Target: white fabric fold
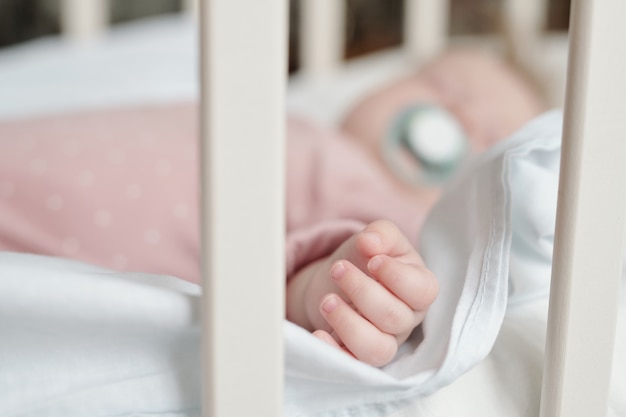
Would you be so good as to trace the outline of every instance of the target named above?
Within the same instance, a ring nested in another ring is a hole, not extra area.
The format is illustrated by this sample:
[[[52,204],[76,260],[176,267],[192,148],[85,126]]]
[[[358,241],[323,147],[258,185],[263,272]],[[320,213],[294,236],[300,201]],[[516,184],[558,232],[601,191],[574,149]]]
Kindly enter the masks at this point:
[[[488,251],[489,240],[479,241],[473,236],[477,225],[480,230],[500,226],[506,220],[502,212],[498,219],[492,219],[490,210],[479,212],[468,206],[466,214],[474,219],[468,223],[465,218],[451,216],[447,208],[457,208],[456,200],[451,206],[440,205],[424,230],[424,237],[421,247],[425,261],[438,277],[441,289],[439,298],[431,308],[423,325],[424,340],[408,341],[415,344],[410,348],[405,347],[396,361],[381,370],[375,369],[321,345],[313,343],[310,335],[300,335],[299,344],[291,346],[288,336],[287,353],[296,356],[287,363],[287,386],[297,400],[286,404],[294,407],[293,415],[344,415],[330,410],[346,409],[358,415],[380,415],[387,410],[381,405],[430,394],[467,369],[466,361],[473,365],[487,353],[477,345],[480,338],[472,337],[474,343],[460,349],[462,335],[474,334],[470,327],[479,324],[480,311],[491,311],[506,298],[506,290],[498,289],[503,283],[490,274],[497,274],[500,268],[490,263],[501,258],[488,258],[489,265],[485,275],[481,274],[483,259]],[[482,188],[475,191],[489,199],[489,207],[491,207],[493,179],[484,183],[471,185]],[[497,332],[498,322],[484,323],[491,337]],[[470,357],[469,349],[478,349],[478,358]],[[501,319],[503,309],[501,305],[495,315]],[[304,401],[303,395],[314,398],[311,402]],[[496,248],[491,253],[502,252]],[[499,230],[486,235],[497,234]],[[448,221],[438,221],[439,217]]]
[[[561,113],[556,111],[539,117],[510,138],[464,167],[447,189],[427,220],[420,241],[421,254],[428,267],[437,275],[440,283],[440,296],[428,313],[422,327],[423,339],[409,340],[393,363],[380,370],[348,358],[317,342],[309,335],[289,326],[287,334],[287,415],[308,416],[384,416],[390,410],[427,396],[456,380],[482,360],[492,349],[504,318],[508,300],[523,301],[547,294],[549,284],[561,131]]]
[[[9,417],[138,416],[199,417],[200,391],[199,351],[200,339],[198,324],[199,286],[172,277],[143,274],[117,273],[75,261],[48,257],[4,252],[0,254],[0,415]]]

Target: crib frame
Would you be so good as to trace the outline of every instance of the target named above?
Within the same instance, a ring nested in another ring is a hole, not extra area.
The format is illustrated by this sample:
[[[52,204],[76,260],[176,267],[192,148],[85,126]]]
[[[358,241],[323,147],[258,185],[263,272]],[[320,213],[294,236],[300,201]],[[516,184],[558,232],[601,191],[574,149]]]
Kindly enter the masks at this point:
[[[283,363],[282,331],[284,287],[284,233],[283,216],[284,96],[286,81],[287,0],[198,0],[186,0],[185,5],[200,17],[202,122],[203,259],[204,295],[203,329],[204,339],[204,416],[282,415]],[[626,184],[626,141],[620,141],[620,132],[626,131],[626,121],[619,112],[619,102],[626,94],[626,56],[615,51],[610,41],[624,37],[621,17],[626,15],[626,3],[622,0],[573,0],[570,30],[570,50],[553,271],[541,407],[541,416],[584,417],[606,415],[622,263],[626,193],[620,192]],[[337,39],[342,32],[342,2],[333,0],[303,0],[302,71],[312,77],[327,75],[340,65],[341,53]],[[437,53],[447,44],[447,0],[406,0],[405,48],[407,55],[418,62]],[[518,42],[522,60],[533,61],[547,7],[547,0],[504,0],[506,21]],[[104,32],[107,19],[105,0],[63,0],[63,26],[65,34],[73,40],[86,40]],[[255,281],[254,276],[259,269],[278,279],[266,285]],[[260,343],[239,343],[241,334],[253,335]],[[605,276],[602,286],[588,277]],[[253,178],[240,176],[244,169],[255,173]],[[246,19],[240,11],[244,10],[255,18]]]
[[[204,415],[211,416],[280,415],[282,404],[283,365],[282,321],[284,316],[284,152],[284,97],[286,92],[287,4],[283,0],[273,2],[218,0],[200,3],[201,39],[201,54],[201,134],[202,234],[203,318]],[[267,281],[257,279],[258,270],[275,280]],[[241,10],[251,14],[249,19],[241,19]],[[224,277],[220,281],[210,277]]]
[[[620,18],[626,11],[626,4],[619,0],[577,0],[572,4],[567,88],[552,279],[541,406],[541,416],[576,416],[607,415],[624,243],[623,236],[626,207],[626,167],[623,162],[626,155],[626,142],[620,137],[626,129],[626,121],[620,115],[620,101],[626,91],[626,83],[620,78],[626,69],[626,58],[615,50],[609,42],[625,32]],[[602,286],[593,280],[594,276],[603,277]],[[585,309],[584,305],[593,305],[593,309]]]

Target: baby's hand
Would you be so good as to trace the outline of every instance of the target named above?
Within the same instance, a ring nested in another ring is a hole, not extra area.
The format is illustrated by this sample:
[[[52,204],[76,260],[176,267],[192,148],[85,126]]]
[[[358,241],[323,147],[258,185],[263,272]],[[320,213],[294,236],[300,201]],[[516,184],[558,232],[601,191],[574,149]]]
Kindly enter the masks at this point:
[[[438,284],[433,274],[425,267],[421,258],[408,240],[395,225],[387,221],[378,221],[372,223],[341,246],[332,257],[334,261],[330,269],[330,277],[340,292],[325,295],[319,304],[319,312],[331,328],[327,330],[315,330],[314,335],[337,347],[345,350],[360,360],[375,366],[383,366],[393,359],[399,346],[423,320],[426,311],[438,295]]]

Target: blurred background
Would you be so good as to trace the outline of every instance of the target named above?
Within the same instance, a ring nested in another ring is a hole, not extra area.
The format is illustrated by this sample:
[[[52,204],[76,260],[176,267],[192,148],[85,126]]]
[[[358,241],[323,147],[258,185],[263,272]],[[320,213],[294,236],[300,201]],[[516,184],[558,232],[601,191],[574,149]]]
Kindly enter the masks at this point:
[[[319,122],[334,124],[355,100],[382,83],[411,72],[430,57],[426,54],[414,57],[408,54],[417,34],[433,46],[438,36],[445,37],[445,45],[464,45],[477,46],[507,56],[512,63],[524,71],[544,95],[551,106],[560,107],[564,101],[567,36],[570,0],[449,0],[448,7],[438,1],[427,2],[399,0],[289,0],[289,68],[290,74],[287,104],[291,111],[302,113]],[[198,87],[197,0],[0,0],[0,119],[20,117],[84,109],[190,100],[197,99]],[[415,6],[437,9],[434,13],[417,13],[426,20],[415,21]],[[420,32],[429,26],[441,27],[433,31]],[[242,21],[249,18],[242,9]],[[407,15],[410,23],[404,27]]]
[[[402,24],[403,0],[336,0],[346,2],[345,48],[344,57],[349,58],[360,56],[391,46],[398,45],[402,42],[403,30]],[[60,0],[0,0],[0,48],[45,36],[60,34]],[[450,31],[452,35],[463,35],[496,33],[499,29],[498,17],[503,0],[450,0]],[[160,15],[180,12],[188,7],[189,1],[181,0],[109,0],[109,15],[112,23],[117,24]],[[570,0],[549,0],[545,31],[565,31],[568,26]],[[296,71],[299,65],[298,53],[299,41],[299,0],[290,0],[290,71]]]

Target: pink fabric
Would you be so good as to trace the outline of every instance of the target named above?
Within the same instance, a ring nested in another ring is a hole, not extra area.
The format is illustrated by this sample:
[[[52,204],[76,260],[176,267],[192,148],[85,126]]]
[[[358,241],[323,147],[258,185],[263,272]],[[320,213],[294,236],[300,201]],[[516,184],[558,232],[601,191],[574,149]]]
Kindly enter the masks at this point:
[[[288,124],[287,195],[287,271],[289,275],[305,264],[330,253],[352,234],[364,227],[366,223],[380,219],[387,219],[394,222],[417,244],[418,231],[424,219],[426,207],[418,204],[415,192],[408,190],[396,180],[362,147],[353,139],[333,131],[323,129],[298,119],[290,118]]]
[[[190,103],[173,106],[114,110],[0,123],[0,250],[20,251],[73,258],[120,270],[133,270],[174,275],[195,282],[199,282],[198,261],[198,168],[196,146],[196,107]],[[423,219],[423,211],[411,204],[411,200],[364,151],[353,142],[335,133],[320,129],[300,120],[290,119],[288,125],[287,232],[287,270],[289,276],[302,265],[331,252],[346,238],[369,222],[381,218],[393,220],[414,240]]]

